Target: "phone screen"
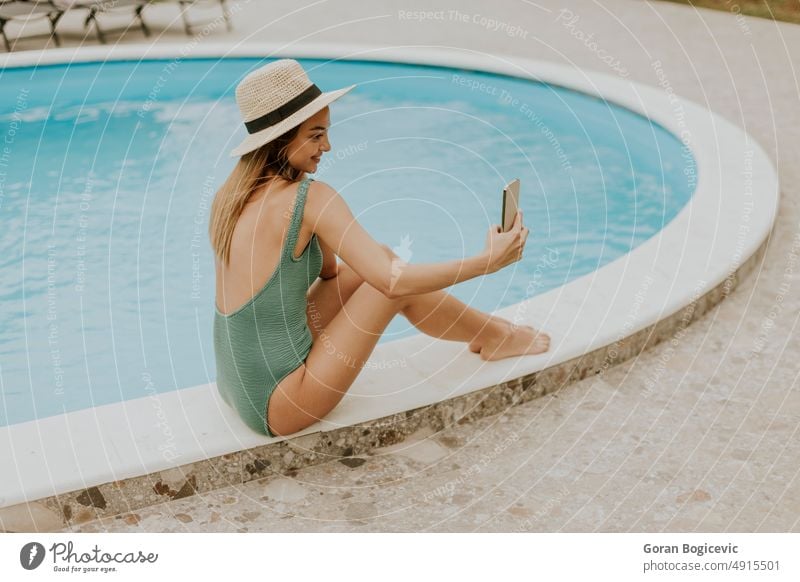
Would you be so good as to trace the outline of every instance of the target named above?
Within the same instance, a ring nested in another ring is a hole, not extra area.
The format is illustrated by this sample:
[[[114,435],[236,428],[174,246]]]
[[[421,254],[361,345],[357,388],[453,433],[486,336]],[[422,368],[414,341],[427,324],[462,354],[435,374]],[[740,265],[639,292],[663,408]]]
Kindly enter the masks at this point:
[[[520,179],[516,178],[507,184],[503,191],[502,210],[501,224],[503,232],[507,232],[511,227],[518,211],[519,205]]]

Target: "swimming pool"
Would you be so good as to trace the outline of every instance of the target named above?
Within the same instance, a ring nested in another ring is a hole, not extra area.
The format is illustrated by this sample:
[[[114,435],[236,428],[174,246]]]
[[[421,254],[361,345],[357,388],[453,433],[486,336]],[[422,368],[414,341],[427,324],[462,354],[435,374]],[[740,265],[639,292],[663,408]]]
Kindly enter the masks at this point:
[[[88,63],[8,69],[0,72],[0,129],[5,135],[0,192],[7,228],[3,244],[7,288],[0,301],[4,321],[0,367],[3,399],[0,426],[213,382],[215,375],[211,332],[214,296],[214,267],[206,233],[209,207],[215,191],[236,161],[226,155],[243,133],[232,92],[241,76],[268,60],[242,57]],[[331,106],[332,148],[314,178],[329,182],[345,196],[358,219],[373,236],[412,262],[445,261],[481,251],[489,224],[499,222],[499,191],[508,179],[520,176],[526,223],[531,230],[524,261],[496,274],[457,285],[449,290],[468,304],[490,311],[551,290],[615,260],[655,235],[674,218],[692,196],[697,177],[692,154],[676,137],[645,117],[587,94],[533,81],[459,69],[406,64],[298,59],[323,91],[355,82],[361,86]],[[402,317],[394,318],[381,343],[418,333]]]

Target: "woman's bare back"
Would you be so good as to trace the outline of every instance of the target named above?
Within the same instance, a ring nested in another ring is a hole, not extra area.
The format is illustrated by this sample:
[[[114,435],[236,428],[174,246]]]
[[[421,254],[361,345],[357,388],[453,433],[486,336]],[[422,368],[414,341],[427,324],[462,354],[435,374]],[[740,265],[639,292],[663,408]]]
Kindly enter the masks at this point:
[[[288,229],[292,211],[300,182],[290,183],[284,181],[280,184],[266,184],[253,195],[244,208],[237,222],[232,237],[229,265],[222,265],[220,261],[216,261],[216,293],[217,309],[224,314],[232,313],[253,297],[267,282],[278,266],[281,251]],[[297,243],[293,253],[294,258],[301,254],[310,241],[314,232],[302,220]]]

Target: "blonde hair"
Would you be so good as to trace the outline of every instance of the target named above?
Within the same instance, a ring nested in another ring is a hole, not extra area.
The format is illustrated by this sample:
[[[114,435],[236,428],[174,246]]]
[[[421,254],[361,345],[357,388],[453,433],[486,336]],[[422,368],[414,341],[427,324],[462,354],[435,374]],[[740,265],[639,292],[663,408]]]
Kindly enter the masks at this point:
[[[291,166],[288,160],[288,146],[297,134],[300,126],[298,125],[273,140],[253,151],[242,155],[225,181],[215,195],[210,212],[209,235],[211,245],[216,255],[226,266],[229,262],[232,237],[237,222],[250,197],[265,183],[275,176],[291,182],[297,181],[303,172]]]

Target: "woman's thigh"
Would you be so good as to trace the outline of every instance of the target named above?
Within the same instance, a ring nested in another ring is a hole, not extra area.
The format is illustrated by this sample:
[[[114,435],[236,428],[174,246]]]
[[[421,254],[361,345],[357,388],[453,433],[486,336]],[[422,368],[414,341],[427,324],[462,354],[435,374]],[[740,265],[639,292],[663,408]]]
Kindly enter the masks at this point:
[[[393,318],[405,305],[404,298],[390,299],[369,284],[359,286],[314,341],[304,365],[290,375],[276,388],[269,401],[267,414],[271,432],[280,435],[287,435],[303,429],[324,417],[337,405],[358,375],[371,354],[381,335]]]
[[[363,280],[354,270],[345,263],[340,262],[338,275],[334,278],[325,280],[319,279],[313,283],[309,289],[306,313],[308,326],[311,332],[314,342],[318,339],[320,332],[324,329],[361,284]]]

